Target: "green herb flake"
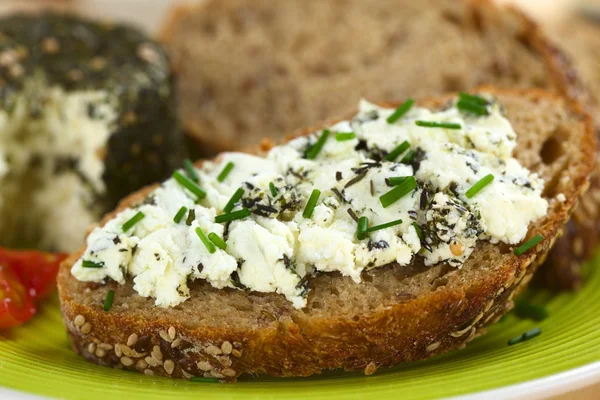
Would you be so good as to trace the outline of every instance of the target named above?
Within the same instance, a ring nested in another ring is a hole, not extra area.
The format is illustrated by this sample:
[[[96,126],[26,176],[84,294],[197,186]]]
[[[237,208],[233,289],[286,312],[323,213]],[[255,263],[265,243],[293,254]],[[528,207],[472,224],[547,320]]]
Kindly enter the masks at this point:
[[[210,253],[212,254],[216,252],[216,249],[214,245],[208,238],[204,232],[200,227],[195,227],[195,231],[198,236],[209,252]]]
[[[314,189],[311,194],[302,215],[305,218],[311,218],[312,215],[316,206],[316,205],[321,193],[318,189]]]
[[[417,126],[424,127],[433,128],[437,128],[456,129],[457,130],[462,128],[461,124],[457,123],[442,122],[417,120],[415,123]]]
[[[538,234],[514,250],[514,254],[518,256],[522,255],[523,254],[541,242],[544,238],[543,236]]]
[[[228,162],[218,176],[217,179],[220,182],[224,182],[224,181],[227,177],[234,167],[234,163],[232,162]]]
[[[122,225],[123,232],[127,232],[129,230],[146,216],[145,215],[142,211],[138,211],[135,215]]]
[[[414,99],[410,98],[409,98],[396,109],[386,120],[388,124],[392,124],[396,122],[398,120],[410,110],[414,104]]]
[[[322,149],[326,141],[330,134],[330,131],[326,129],[322,133],[319,137],[316,143],[312,146],[306,151],[306,158],[311,160],[316,158],[319,153]]]
[[[114,290],[109,290],[107,293],[104,303],[103,308],[105,312],[108,312],[111,308],[114,300],[114,296],[115,294]]]
[[[202,199],[206,196],[206,192],[203,190],[195,183],[189,178],[178,171],[173,172],[173,179],[182,186],[195,195],[198,199]]]
[[[188,176],[193,182],[198,183],[200,182],[200,179],[193,164],[191,160],[186,158],[183,162],[184,168]]]
[[[400,184],[396,186],[391,190],[379,197],[381,203],[384,208],[388,207],[412,191],[417,187],[417,183],[414,177],[410,175],[405,181]]]
[[[219,236],[216,233],[212,232],[208,234],[208,239],[219,248],[222,250],[225,250],[227,246],[226,242]]]
[[[218,223],[223,223],[230,222],[236,220],[245,218],[249,216],[250,216],[251,212],[250,210],[246,208],[241,208],[243,209],[239,210],[229,213],[220,215],[215,217],[215,222]]]
[[[275,197],[278,195],[278,191],[273,182],[270,182],[269,184],[269,188],[272,196]]]
[[[385,160],[389,161],[393,161],[399,156],[407,150],[409,149],[410,145],[408,141],[404,141],[385,156]]]
[[[82,267],[85,268],[103,268],[105,265],[105,263],[101,261],[102,262],[95,262],[88,260],[82,260]]]
[[[183,206],[178,210],[178,211],[175,216],[174,215],[173,221],[177,224],[181,221],[183,217],[187,212],[188,211],[187,207]]]
[[[482,178],[477,182],[469,189],[466,191],[465,196],[470,199],[480,192],[481,190],[491,183],[494,179],[494,175],[492,174],[488,174]]]

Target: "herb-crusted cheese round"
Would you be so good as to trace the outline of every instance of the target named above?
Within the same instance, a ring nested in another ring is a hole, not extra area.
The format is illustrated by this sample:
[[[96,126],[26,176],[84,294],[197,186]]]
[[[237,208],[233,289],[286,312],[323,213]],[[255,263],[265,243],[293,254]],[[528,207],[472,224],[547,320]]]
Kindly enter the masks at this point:
[[[274,148],[264,157],[238,153],[225,153],[215,162],[207,162],[196,170],[199,180],[195,183],[207,193],[200,199],[173,179],[166,181],[135,209],[127,209],[90,235],[86,252],[72,268],[73,276],[82,281],[100,281],[109,277],[122,283],[130,274],[140,295],[154,297],[159,306],[175,306],[186,299],[190,280],[205,279],[217,288],[227,287],[281,293],[298,308],[305,305],[309,278],[318,272],[338,272],[360,283],[363,270],[395,263],[401,268],[421,256],[427,266],[444,262],[459,269],[481,240],[514,244],[525,238],[529,224],[546,214],[548,203],[542,196],[543,180],[523,167],[512,156],[517,136],[498,105],[490,99],[478,98],[480,115],[474,115],[455,104],[442,111],[411,107],[391,123],[387,119],[396,111],[363,101],[356,116],[350,120],[337,123],[327,129]],[[206,236],[213,232],[226,242],[225,249],[202,242],[197,231],[198,226]],[[226,216],[229,222],[216,223],[239,188],[244,191]],[[121,226],[141,210],[146,216],[125,234]],[[183,205],[190,211],[178,223],[173,219]],[[103,268],[85,268],[84,261],[103,262]],[[218,179],[227,164],[234,166],[224,179]],[[313,209],[308,199],[316,194],[318,199]],[[115,249],[131,255],[116,256]],[[367,225],[359,228],[358,220],[366,221]]]
[[[162,48],[137,29],[119,24],[94,22],[68,15],[45,13],[8,15],[0,19],[0,186],[0,224],[2,228],[0,243],[9,246],[39,246],[56,250],[73,250],[79,246],[87,226],[115,205],[120,198],[144,185],[163,178],[180,162],[183,137],[178,129],[175,111],[176,99],[171,68],[166,54]]]

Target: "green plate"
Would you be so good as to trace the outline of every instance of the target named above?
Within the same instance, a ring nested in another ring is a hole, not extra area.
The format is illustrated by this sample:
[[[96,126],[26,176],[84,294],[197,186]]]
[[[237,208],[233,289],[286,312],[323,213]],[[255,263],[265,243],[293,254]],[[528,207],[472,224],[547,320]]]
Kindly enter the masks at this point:
[[[452,396],[483,391],[524,382],[580,367],[600,360],[600,255],[585,268],[588,273],[586,285],[579,293],[553,296],[544,291],[532,291],[526,294],[532,302],[546,304],[551,317],[539,323],[529,320],[521,320],[512,315],[490,329],[488,334],[475,340],[465,349],[424,361],[380,371],[376,374],[368,377],[361,374],[336,372],[313,378],[291,379],[262,378],[258,379],[246,378],[234,385],[199,383],[148,376],[96,366],[75,355],[71,350],[63,327],[57,301],[47,305],[36,318],[25,326],[0,335],[0,385],[32,394],[71,399],[102,400],[127,396],[127,400],[142,399],[172,399],[179,396],[207,399],[225,398],[233,400],[242,399],[324,399],[335,398],[362,399],[375,397],[379,399],[428,398]],[[512,346],[507,346],[507,340],[537,326],[542,329],[542,335],[532,340]],[[0,398],[7,398],[6,392],[0,387]]]

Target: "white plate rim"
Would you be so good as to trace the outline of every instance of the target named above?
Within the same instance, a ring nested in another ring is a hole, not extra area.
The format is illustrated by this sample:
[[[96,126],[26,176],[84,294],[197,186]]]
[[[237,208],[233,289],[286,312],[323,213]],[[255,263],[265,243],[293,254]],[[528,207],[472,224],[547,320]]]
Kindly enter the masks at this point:
[[[508,386],[475,393],[448,398],[447,400],[481,400],[493,398],[514,399],[527,398],[531,400],[544,399],[563,394],[587,387],[600,382],[600,361],[555,374],[521,383]],[[50,397],[46,397],[6,388],[0,387],[0,398],[7,400],[39,400],[50,399]]]

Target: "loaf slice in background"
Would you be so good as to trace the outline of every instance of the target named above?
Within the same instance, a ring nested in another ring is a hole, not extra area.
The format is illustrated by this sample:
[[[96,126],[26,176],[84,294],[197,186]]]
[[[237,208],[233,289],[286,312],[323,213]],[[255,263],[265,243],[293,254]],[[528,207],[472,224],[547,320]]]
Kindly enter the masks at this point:
[[[184,378],[203,376],[232,381],[242,374],[267,374],[277,376],[306,376],[333,369],[362,370],[369,375],[378,368],[425,358],[464,346],[512,308],[514,298],[530,280],[538,265],[542,262],[588,183],[588,176],[593,167],[595,142],[590,117],[575,102],[538,90],[507,91],[487,88],[482,91],[496,96],[518,136],[515,156],[522,165],[539,174],[546,183],[543,195],[549,202],[548,214],[530,226],[526,240],[540,233],[545,239],[521,256],[516,256],[510,246],[480,241],[472,255],[459,270],[440,265],[427,268],[419,262],[403,267],[392,264],[363,273],[360,285],[336,273],[323,274],[311,280],[307,308],[296,310],[282,295],[213,288],[200,280],[191,285],[191,298],[174,308],[156,308],[152,299],[140,297],[133,289],[131,280],[122,286],[110,281],[104,285],[80,282],[71,275],[71,268],[85,249],[71,256],[62,264],[58,278],[62,314],[74,349],[88,359],[98,364],[153,374]],[[105,223],[121,209],[140,203],[153,188],[150,187],[124,200],[116,211],[105,218]],[[437,109],[446,106],[452,97],[442,96],[418,102],[422,106]],[[116,291],[111,311],[102,311],[108,290]],[[549,142],[558,144],[550,159],[544,150]],[[324,127],[320,125],[297,133],[308,134]],[[556,199],[561,192],[564,202]]]
[[[208,0],[196,6],[177,6],[167,19],[159,36],[171,52],[179,79],[179,87],[182,99],[181,113],[188,136],[194,139],[199,154],[209,155],[228,149],[245,148],[257,143],[265,136],[276,139],[281,133],[310,125],[331,115],[340,115],[353,107],[360,97],[375,101],[469,89],[480,84],[491,84],[502,87],[540,87],[577,99],[590,111],[597,110],[595,102],[583,85],[567,57],[553,45],[533,22],[515,9],[501,8],[490,1],[460,0],[379,0],[371,3],[360,0],[307,1],[291,0],[275,3],[264,0]],[[566,238],[560,241],[550,259],[557,261],[544,269],[541,280],[555,288],[575,289],[581,285],[581,262],[588,258],[596,242],[597,207],[600,200],[597,190],[591,190]],[[586,251],[581,251],[581,236],[588,237]],[[585,225],[583,235],[577,235],[581,223]]]

